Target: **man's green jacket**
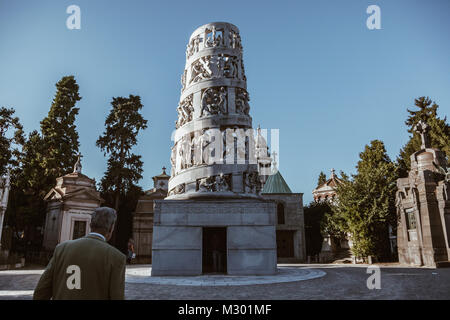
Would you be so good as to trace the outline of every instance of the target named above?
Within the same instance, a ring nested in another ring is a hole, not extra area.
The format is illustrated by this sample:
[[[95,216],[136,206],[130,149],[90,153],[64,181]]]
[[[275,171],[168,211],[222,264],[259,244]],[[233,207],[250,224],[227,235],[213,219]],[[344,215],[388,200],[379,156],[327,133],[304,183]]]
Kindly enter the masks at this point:
[[[60,244],[56,247],[52,258],[40,279],[34,292],[33,298],[37,300],[50,298],[67,300],[72,299],[81,300],[100,299],[104,300],[111,299],[124,299],[125,274],[126,258],[120,251],[110,245],[99,236],[94,234],[90,234],[82,238],[68,241]]]

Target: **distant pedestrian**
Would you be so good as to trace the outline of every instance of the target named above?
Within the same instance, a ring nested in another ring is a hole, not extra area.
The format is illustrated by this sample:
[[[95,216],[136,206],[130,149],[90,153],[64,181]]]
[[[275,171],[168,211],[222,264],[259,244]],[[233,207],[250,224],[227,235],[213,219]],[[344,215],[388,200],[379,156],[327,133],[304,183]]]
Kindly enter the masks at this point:
[[[131,263],[132,259],[134,259],[136,255],[135,256],[134,245],[134,241],[131,237],[128,242],[128,248],[127,263]]]

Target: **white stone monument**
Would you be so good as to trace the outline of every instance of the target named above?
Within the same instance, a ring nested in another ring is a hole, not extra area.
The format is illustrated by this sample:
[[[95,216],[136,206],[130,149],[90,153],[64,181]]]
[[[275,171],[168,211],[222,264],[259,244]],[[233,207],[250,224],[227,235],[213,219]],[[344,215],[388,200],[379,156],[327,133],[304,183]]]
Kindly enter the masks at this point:
[[[7,208],[9,192],[10,188],[10,177],[9,173],[4,177],[0,177],[0,250],[1,248],[1,240],[2,236],[3,224],[5,213]]]
[[[194,31],[187,46],[185,68],[181,80],[182,86],[175,136],[171,156],[172,171],[166,200],[155,200],[154,219],[152,275],[198,275],[204,273],[251,274],[255,275],[274,274],[276,270],[276,240],[275,236],[276,206],[274,202],[265,200],[260,196],[261,182],[258,172],[253,129],[243,61],[241,40],[238,28],[230,23],[219,22],[203,25]]]

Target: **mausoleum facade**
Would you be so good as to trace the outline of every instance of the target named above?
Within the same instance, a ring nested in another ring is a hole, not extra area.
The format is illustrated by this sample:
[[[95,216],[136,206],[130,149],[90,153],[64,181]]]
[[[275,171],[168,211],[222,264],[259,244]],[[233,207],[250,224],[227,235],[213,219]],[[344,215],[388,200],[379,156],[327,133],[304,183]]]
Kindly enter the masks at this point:
[[[90,232],[91,213],[104,202],[96,188],[94,180],[82,174],[80,157],[79,157],[73,172],[56,179],[56,185],[48,193],[44,199],[47,203],[47,211],[44,231],[43,248],[48,251],[52,251],[58,243],[83,237]]]
[[[397,184],[398,190],[396,196],[398,218],[397,239],[399,262],[412,265],[436,267],[443,266],[450,266],[450,171],[447,167],[446,155],[443,151],[431,148],[428,134],[429,126],[421,120],[415,128],[422,136],[422,145],[420,150],[411,155],[411,168],[407,177],[398,179]]]

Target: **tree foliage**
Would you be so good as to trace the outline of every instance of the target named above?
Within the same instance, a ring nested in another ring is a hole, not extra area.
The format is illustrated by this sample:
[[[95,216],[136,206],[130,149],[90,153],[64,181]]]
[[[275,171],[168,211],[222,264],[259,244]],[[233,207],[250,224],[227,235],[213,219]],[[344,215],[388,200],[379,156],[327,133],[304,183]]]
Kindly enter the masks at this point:
[[[25,238],[33,233],[36,226],[43,226],[45,219],[46,202],[42,199],[55,184],[55,179],[69,172],[75,163],[79,145],[75,122],[79,109],[74,106],[81,98],[78,93],[79,88],[73,76],[64,76],[56,85],[56,93],[47,116],[41,122],[41,132],[35,130],[29,134],[27,138],[22,141],[22,151],[17,153],[17,162],[12,171],[10,198],[6,215],[6,222],[16,230],[30,229],[30,232],[25,232]]]
[[[99,148],[103,151],[105,156],[109,154],[107,165],[107,169],[101,181],[100,186],[102,197],[106,200],[106,204],[115,208],[118,213],[118,219],[115,233],[112,240],[119,249],[123,249],[131,231],[131,213],[134,209],[136,205],[138,197],[142,191],[136,184],[142,178],[143,166],[140,155],[137,155],[132,152],[133,147],[137,144],[137,138],[140,131],[147,128],[147,122],[140,113],[143,106],[139,96],[129,95],[129,98],[119,97],[114,97],[111,103],[112,107],[110,112],[105,121],[105,130],[96,143]]]
[[[103,151],[105,156],[109,154],[107,169],[104,176],[101,181],[101,188],[102,192],[111,192],[115,194],[115,207],[117,210],[119,205],[118,201],[120,193],[126,193],[136,183],[142,178],[143,164],[141,160],[141,156],[132,153],[132,149],[137,143],[137,137],[140,131],[147,128],[147,122],[140,113],[143,106],[139,96],[130,95],[129,98],[120,97],[114,98],[111,103],[112,108],[105,121],[105,130],[96,143],[99,148]]]
[[[322,246],[323,238],[323,234],[322,225],[324,218],[332,212],[330,205],[327,201],[319,202],[314,202],[314,201],[304,208],[305,239],[306,243],[306,254],[309,256],[314,256],[320,253]]]
[[[440,149],[446,153],[448,159],[450,159],[450,127],[446,122],[446,116],[442,119],[438,117],[438,113],[437,112],[439,107],[437,104],[427,97],[420,97],[415,100],[414,108],[418,108],[419,110],[407,109],[409,115],[405,123],[409,127],[408,132],[411,133],[410,139],[404,147],[400,150],[400,154],[397,160],[399,165],[399,175],[403,177],[407,176],[407,173],[410,168],[410,156],[415,152],[421,150],[421,139],[419,134],[413,130],[414,126],[421,120],[427,123],[430,127],[429,133],[431,145],[434,148]]]
[[[4,175],[9,167],[18,165],[17,159],[20,155],[20,146],[24,143],[23,128],[20,123],[19,118],[14,116],[15,110],[12,108],[1,107],[0,110],[0,176]]]
[[[56,85],[57,91],[47,116],[41,122],[41,132],[46,151],[42,159],[41,165],[44,170],[47,182],[50,186],[55,183],[56,178],[65,174],[69,173],[77,159],[79,148],[79,136],[76,128],[75,121],[80,108],[75,107],[76,103],[81,100],[78,91],[80,89],[73,76],[64,76]]]
[[[327,180],[325,173],[322,171],[321,171],[318,178],[317,187],[318,187],[326,182]]]
[[[352,253],[358,257],[377,256],[381,259],[386,258],[389,254],[388,225],[396,227],[395,197],[397,173],[397,168],[387,155],[383,142],[374,139],[360,155],[360,160],[357,165],[357,174],[352,176],[352,179],[344,175],[341,183],[336,187],[337,197],[337,203],[332,209],[335,224],[340,231],[351,234],[353,242]]]

